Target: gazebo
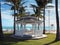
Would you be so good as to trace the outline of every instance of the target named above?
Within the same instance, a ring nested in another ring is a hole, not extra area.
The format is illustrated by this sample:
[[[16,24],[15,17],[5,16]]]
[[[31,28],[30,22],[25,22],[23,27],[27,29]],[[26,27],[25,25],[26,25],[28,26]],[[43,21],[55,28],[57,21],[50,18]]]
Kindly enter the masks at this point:
[[[42,25],[42,20],[40,19],[38,20],[38,18],[33,16],[24,16],[24,17],[20,17],[19,19],[15,21],[15,24],[16,24],[15,36],[26,37],[26,38],[30,36],[30,37],[32,37],[34,40],[35,38],[42,38],[43,37],[43,30],[40,29],[41,26]],[[31,29],[27,29],[27,27],[29,27],[31,25]],[[26,28],[26,25],[28,25]],[[38,28],[39,25],[39,28]],[[29,25],[28,24],[29,24]]]

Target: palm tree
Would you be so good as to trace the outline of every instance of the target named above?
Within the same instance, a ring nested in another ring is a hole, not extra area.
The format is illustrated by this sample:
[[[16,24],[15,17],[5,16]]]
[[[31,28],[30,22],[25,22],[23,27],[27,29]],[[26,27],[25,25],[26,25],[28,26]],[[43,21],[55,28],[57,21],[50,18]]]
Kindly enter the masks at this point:
[[[41,13],[39,11],[42,9],[40,8],[45,8],[45,5],[47,4],[47,0],[35,0],[37,4],[39,7],[38,11],[39,9],[38,14],[39,15]],[[44,19],[44,28],[43,32],[45,35],[45,9],[44,10],[44,17],[43,15]]]
[[[40,17],[41,19],[43,16],[41,14],[41,8],[38,6],[31,4],[31,8],[32,7],[35,14],[34,16],[38,17],[38,21]],[[39,23],[38,25],[38,31],[39,29]],[[33,16],[33,15],[32,14],[32,16]]]
[[[7,4],[13,7],[14,11],[14,35],[15,33],[15,19],[16,7],[16,0],[5,0],[6,2],[10,2],[12,4]],[[6,4],[6,3],[5,2],[5,4]]]
[[[43,18],[44,24],[43,30],[43,34],[45,34],[45,6],[49,1],[49,3],[53,1],[51,0],[34,0],[38,3],[37,4],[40,8],[44,8],[44,14]]]
[[[44,25],[43,28],[43,34],[45,34],[45,7],[44,5],[43,17],[43,22],[44,20],[43,25]]]
[[[31,5],[30,7],[32,7],[35,14],[36,14],[37,9],[36,11],[37,6],[32,4]]]
[[[15,34],[15,16],[16,16],[16,10],[17,10],[17,15],[19,13],[19,8],[20,8],[20,6],[22,6],[25,2],[22,2],[23,0],[6,0],[7,2],[10,2],[12,5],[9,6],[12,6],[11,9],[14,10],[14,34]],[[18,15],[17,18],[18,18]],[[9,4],[8,4],[9,5]]]
[[[58,0],[55,0],[56,10],[56,18],[57,30],[56,37],[56,41],[59,41],[60,39],[60,35],[59,24],[59,20],[58,9]]]
[[[3,39],[4,35],[3,37],[2,25],[1,13],[1,1],[0,3],[0,39]]]
[[[28,6],[22,6],[20,7],[19,8],[19,14],[24,14],[25,12],[25,8]]]

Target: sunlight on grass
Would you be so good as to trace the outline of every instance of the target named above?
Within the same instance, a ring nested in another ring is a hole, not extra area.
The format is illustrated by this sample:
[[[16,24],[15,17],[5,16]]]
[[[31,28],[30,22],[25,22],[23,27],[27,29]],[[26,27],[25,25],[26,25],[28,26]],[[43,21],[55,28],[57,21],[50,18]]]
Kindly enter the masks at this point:
[[[49,45],[60,45],[60,41],[56,42]]]

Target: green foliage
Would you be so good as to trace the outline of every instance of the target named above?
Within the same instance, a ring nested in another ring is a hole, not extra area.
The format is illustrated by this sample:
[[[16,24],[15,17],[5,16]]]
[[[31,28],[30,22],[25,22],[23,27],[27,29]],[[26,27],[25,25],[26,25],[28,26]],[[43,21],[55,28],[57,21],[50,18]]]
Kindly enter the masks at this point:
[[[22,13],[23,14],[18,14],[18,17],[21,17],[26,16],[26,15]]]
[[[14,8],[16,12],[17,10],[17,16],[21,15],[19,16],[22,16],[24,15],[25,16],[24,12],[25,14],[25,9],[23,9],[27,6],[22,6],[28,1],[18,0],[6,0],[4,1],[12,3],[7,5],[13,6],[11,8],[11,10],[14,10]]]
[[[33,14],[30,16],[40,17],[38,18],[43,18],[43,16],[42,15]]]
[[[52,0],[49,0],[48,3],[52,3]]]
[[[32,14],[32,16],[36,15],[35,16],[40,18],[44,17],[40,14],[43,14],[41,12],[41,8],[38,6],[31,4],[31,8],[32,7],[35,14]]]
[[[35,0],[38,6],[42,8],[44,8],[44,6],[48,3],[52,3],[52,0]]]
[[[38,17],[42,18],[44,16],[40,15],[43,14],[41,12],[43,7],[44,8],[47,3],[51,1],[50,0],[46,1],[48,0],[35,0],[38,6],[31,4],[31,7],[33,7],[33,10],[37,18]]]

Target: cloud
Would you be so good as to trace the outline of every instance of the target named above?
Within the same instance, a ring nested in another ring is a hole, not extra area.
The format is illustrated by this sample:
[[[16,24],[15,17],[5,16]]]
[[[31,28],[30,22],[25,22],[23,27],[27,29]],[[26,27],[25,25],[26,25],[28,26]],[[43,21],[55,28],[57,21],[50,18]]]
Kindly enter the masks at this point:
[[[1,8],[1,10],[4,10],[4,8]]]
[[[2,19],[11,20],[13,20],[13,16],[11,15],[6,14],[2,14]]]
[[[10,10],[5,10],[7,11],[2,11],[2,16],[1,14],[2,18],[2,25],[5,26],[13,26],[13,21],[14,17],[11,15]]]
[[[2,16],[2,19],[11,20],[13,19],[12,12],[11,10],[6,10],[1,12]]]
[[[7,26],[5,27],[13,26],[13,20],[8,20],[4,19],[6,20],[2,20],[2,26]]]
[[[24,8],[27,10],[33,10],[33,8]]]
[[[9,2],[1,2],[2,6],[3,5],[6,3],[7,4],[12,4]]]
[[[2,10],[1,13],[4,14],[2,13],[6,14],[10,14],[14,11],[8,10]],[[3,7],[2,9],[4,9]]]

